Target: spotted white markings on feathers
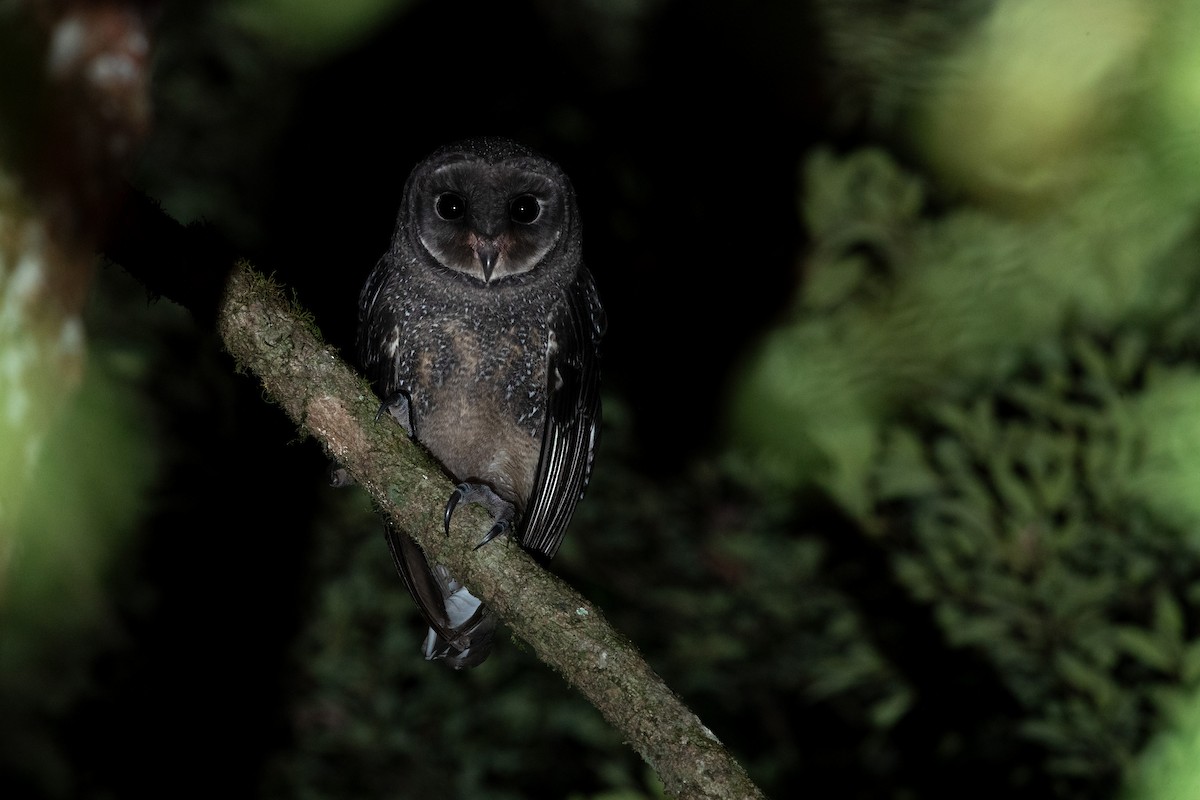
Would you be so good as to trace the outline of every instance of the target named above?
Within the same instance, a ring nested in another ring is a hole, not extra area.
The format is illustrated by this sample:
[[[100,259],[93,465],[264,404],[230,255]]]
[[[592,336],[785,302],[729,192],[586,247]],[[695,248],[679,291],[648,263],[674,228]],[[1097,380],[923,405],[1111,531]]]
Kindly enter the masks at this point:
[[[384,348],[385,352],[390,359],[395,359],[399,350],[400,338],[401,332],[399,326],[394,326],[391,334],[384,343]]]

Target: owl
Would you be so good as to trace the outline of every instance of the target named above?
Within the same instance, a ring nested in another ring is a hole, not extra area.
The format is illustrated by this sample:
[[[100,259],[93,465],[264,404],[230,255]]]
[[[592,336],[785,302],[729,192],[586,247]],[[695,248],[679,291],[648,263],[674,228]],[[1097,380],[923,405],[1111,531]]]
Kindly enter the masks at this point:
[[[600,424],[599,347],[607,322],[592,277],[582,260],[580,218],[572,185],[558,165],[521,145],[505,139],[473,139],[439,149],[415,167],[408,178],[391,244],[369,275],[360,296],[358,339],[359,359],[383,400],[381,409],[429,451],[458,484],[444,506],[446,530],[456,507],[464,503],[482,504],[494,516],[494,524],[479,546],[506,532],[543,564],[554,556],[590,477]],[[456,669],[480,664],[490,650],[497,623],[485,606],[442,565],[431,565],[411,537],[387,525],[386,535],[397,569],[430,626],[423,648],[426,659],[442,659]]]

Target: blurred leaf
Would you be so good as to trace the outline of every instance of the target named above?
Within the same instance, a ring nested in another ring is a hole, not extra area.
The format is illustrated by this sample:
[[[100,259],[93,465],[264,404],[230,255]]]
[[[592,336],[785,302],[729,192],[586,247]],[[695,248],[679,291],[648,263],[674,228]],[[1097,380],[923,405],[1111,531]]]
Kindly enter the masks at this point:
[[[1126,774],[1119,796],[1123,800],[1181,800],[1200,796],[1200,701],[1200,695],[1193,686],[1189,691],[1176,694],[1169,705],[1169,725],[1155,736]]]
[[[331,56],[352,46],[375,28],[414,5],[412,0],[342,0],[336,4],[314,0],[226,0],[226,6],[235,19],[247,28],[256,32],[288,53],[305,61],[314,61]]]
[[[1164,673],[1172,673],[1178,664],[1177,654],[1171,648],[1164,646],[1157,635],[1144,629],[1130,626],[1117,626],[1114,630],[1116,643],[1122,650],[1149,667]]]

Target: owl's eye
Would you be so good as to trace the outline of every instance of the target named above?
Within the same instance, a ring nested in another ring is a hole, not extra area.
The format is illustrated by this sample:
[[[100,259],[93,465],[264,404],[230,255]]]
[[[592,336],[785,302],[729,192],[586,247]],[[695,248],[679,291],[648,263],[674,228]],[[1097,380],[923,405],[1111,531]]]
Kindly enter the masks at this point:
[[[444,192],[436,198],[435,209],[440,218],[447,221],[454,221],[461,220],[465,215],[467,203],[464,197],[454,192]]]
[[[541,206],[537,198],[530,194],[522,194],[510,200],[509,209],[511,219],[520,224],[529,224],[537,220],[541,211]]]

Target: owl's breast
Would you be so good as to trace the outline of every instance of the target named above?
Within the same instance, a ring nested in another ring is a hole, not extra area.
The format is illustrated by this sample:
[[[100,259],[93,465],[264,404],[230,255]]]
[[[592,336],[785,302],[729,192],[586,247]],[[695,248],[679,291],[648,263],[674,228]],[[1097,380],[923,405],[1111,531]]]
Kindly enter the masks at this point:
[[[398,370],[411,401],[415,436],[457,480],[481,480],[522,509],[531,493],[540,452],[546,401],[546,327],[524,324],[515,317],[486,320],[471,319],[470,315],[431,315],[422,326],[425,330],[410,347],[403,348],[408,363]]]

